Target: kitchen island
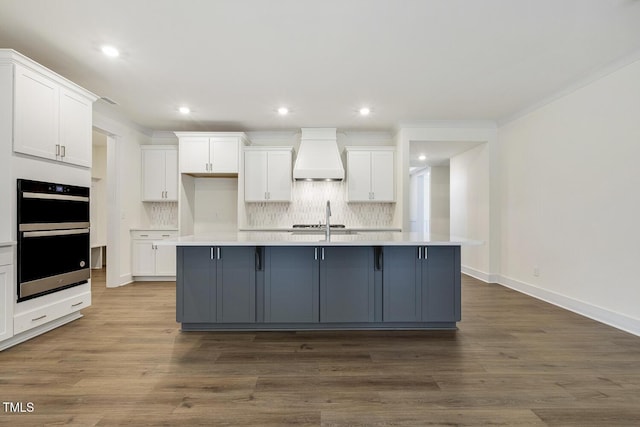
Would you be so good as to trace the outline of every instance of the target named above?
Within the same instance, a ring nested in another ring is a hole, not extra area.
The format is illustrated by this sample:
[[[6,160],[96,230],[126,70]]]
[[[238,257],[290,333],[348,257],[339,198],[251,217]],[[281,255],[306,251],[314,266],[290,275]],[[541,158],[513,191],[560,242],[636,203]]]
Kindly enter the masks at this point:
[[[184,330],[279,330],[342,329],[454,329],[461,318],[460,271],[460,245],[479,244],[473,241],[412,233],[386,232],[332,234],[327,242],[324,234],[268,232],[236,232],[183,237],[173,240],[154,242],[159,245],[172,244],[177,245],[176,318]]]

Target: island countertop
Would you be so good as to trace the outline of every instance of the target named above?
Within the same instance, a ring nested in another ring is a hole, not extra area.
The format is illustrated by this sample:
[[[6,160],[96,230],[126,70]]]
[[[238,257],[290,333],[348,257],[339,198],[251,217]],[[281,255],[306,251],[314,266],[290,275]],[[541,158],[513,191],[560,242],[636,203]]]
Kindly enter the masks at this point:
[[[407,232],[370,232],[344,233],[332,231],[329,241],[326,241],[324,233],[311,233],[307,232],[297,233],[242,231],[236,232],[216,232],[185,236],[153,242],[158,245],[193,246],[459,246],[480,245],[484,242],[454,236]]]

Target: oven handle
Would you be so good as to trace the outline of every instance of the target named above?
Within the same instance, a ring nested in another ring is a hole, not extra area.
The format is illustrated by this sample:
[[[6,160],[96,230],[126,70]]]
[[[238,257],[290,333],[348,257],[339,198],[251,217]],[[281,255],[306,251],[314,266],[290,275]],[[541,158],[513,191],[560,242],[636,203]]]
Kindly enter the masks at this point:
[[[81,229],[90,227],[90,222],[86,221],[80,222],[72,222],[50,223],[28,223],[19,225],[19,231],[22,232],[37,231],[58,230]]]
[[[37,231],[31,231],[23,232],[23,237],[26,238],[42,237],[55,236],[76,235],[81,234],[89,234],[90,230],[88,229],[71,229],[67,230],[59,230]]]
[[[89,202],[89,197],[83,196],[66,195],[56,194],[42,193],[26,192],[22,192],[22,198],[29,199],[48,199],[59,200],[72,201]]]

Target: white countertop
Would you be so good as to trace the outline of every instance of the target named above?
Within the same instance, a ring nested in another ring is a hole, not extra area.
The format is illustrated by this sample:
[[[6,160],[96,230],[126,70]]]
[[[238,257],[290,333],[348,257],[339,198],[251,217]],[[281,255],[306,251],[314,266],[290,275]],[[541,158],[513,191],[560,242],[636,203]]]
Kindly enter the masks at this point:
[[[272,228],[242,228],[238,230],[241,232],[285,232],[308,233],[324,233],[323,229],[315,228],[279,228],[276,227]],[[332,233],[365,232],[400,232],[401,228],[367,228],[347,227],[345,228],[332,228]]]
[[[480,245],[484,242],[450,236],[441,236],[418,233],[388,232],[359,232],[355,234],[332,234],[329,242],[325,241],[323,233],[285,233],[279,232],[220,232],[186,236],[153,242],[158,245],[195,246],[342,246],[454,246]]]

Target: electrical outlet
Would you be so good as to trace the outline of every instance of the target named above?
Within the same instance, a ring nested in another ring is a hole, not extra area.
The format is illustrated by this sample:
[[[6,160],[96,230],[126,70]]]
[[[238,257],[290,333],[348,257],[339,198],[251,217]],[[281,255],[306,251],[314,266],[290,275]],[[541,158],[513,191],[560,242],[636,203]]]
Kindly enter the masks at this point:
[[[533,276],[538,277],[540,276],[540,270],[538,266],[535,266],[533,269]]]

